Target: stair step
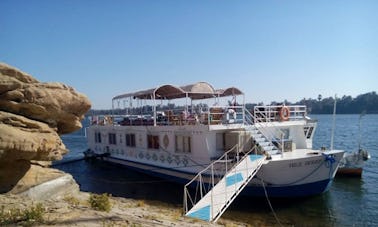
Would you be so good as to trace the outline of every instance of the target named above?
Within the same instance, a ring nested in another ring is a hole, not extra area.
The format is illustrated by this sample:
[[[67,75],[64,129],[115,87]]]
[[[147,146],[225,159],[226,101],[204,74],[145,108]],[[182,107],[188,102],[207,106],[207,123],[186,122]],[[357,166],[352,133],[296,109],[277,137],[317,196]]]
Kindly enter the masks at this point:
[[[267,141],[266,138],[262,137],[254,137],[255,141],[258,142],[266,142]]]
[[[269,145],[267,146],[263,146],[263,149],[266,151],[273,151],[275,147],[276,146]]]
[[[269,146],[270,142],[267,142],[265,139],[264,141],[266,142],[259,142],[259,144],[261,147],[265,147]]]

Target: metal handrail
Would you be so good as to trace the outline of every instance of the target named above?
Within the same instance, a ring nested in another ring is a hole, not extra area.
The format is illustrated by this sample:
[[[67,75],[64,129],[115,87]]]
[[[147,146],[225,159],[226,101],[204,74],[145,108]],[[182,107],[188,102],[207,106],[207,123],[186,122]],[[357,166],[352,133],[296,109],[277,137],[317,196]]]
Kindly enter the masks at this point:
[[[254,109],[254,114],[257,115],[259,114],[263,117],[256,117],[256,120],[261,121],[268,122],[275,121],[279,121],[280,113],[281,112],[279,112],[281,108],[285,107],[289,109],[289,113],[288,120],[292,120],[303,119],[306,115],[307,114],[306,107],[305,105],[291,105],[287,106],[279,105],[276,105],[272,106],[255,106]]]
[[[279,131],[282,136],[284,133],[283,131],[275,126],[270,122],[261,122],[251,113],[246,109],[245,110],[246,114],[244,115],[250,117],[253,119],[247,119],[249,120],[248,123],[252,125],[256,125],[261,126],[257,128],[267,140],[270,144],[278,148],[278,147],[282,147],[282,143],[277,141],[277,145],[276,146],[270,138],[274,138],[276,136],[273,132],[268,130],[268,128],[273,128],[274,131]]]
[[[253,151],[256,151],[256,146],[255,146],[247,152],[243,153],[243,157],[239,159],[239,148],[237,143],[233,147],[223,154],[220,158],[213,162],[204,169],[197,174],[193,179],[184,186],[184,199],[183,209],[185,214],[189,211],[188,204],[190,200],[192,208],[195,204],[197,202],[204,197],[204,195],[209,191],[215,186],[214,169],[214,164],[223,164],[223,168],[224,174],[219,174],[218,177],[220,178],[224,176],[229,172],[233,170],[233,168],[243,160],[249,154]],[[211,170],[210,181],[207,190],[204,186],[204,176],[207,171]],[[192,197],[188,189],[193,182],[197,182],[197,187],[194,199]],[[230,163],[235,159],[228,159],[230,153],[234,151],[236,148],[236,162],[231,165],[231,167],[228,166],[228,163]],[[200,192],[200,197],[197,201],[197,196],[198,189]],[[204,193],[204,189],[205,191],[206,193]],[[199,185],[199,190],[198,188]]]

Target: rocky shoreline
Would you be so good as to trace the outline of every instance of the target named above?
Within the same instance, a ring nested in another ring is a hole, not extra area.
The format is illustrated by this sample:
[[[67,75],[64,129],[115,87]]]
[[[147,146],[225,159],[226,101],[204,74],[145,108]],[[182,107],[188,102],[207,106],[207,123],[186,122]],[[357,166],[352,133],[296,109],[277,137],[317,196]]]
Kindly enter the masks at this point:
[[[109,226],[248,226],[248,224],[222,219],[215,224],[185,217],[182,214],[182,207],[164,203],[130,199],[118,197],[110,197],[111,208],[109,212],[96,210],[91,207],[88,201],[90,193],[79,191],[78,185],[69,180],[61,182],[54,180],[30,189],[26,192],[19,194],[0,194],[0,208],[3,207],[5,213],[13,209],[24,210],[41,203],[43,220],[26,224],[27,225],[44,226]],[[25,225],[23,222],[16,222],[8,225],[13,226]],[[68,173],[64,176],[69,179],[72,178]],[[45,196],[41,196],[41,189]],[[45,186],[50,183],[50,187]]]
[[[88,98],[71,87],[57,82],[51,83],[40,82],[30,75],[4,63],[0,63],[0,225],[19,226],[29,225],[48,226],[166,226],[246,226],[247,224],[221,219],[217,225],[182,216],[182,208],[158,202],[154,203],[138,200],[110,197],[111,208],[108,212],[100,211],[93,209],[90,203],[91,194],[80,191],[79,187],[71,175],[50,167],[52,161],[60,160],[68,152],[60,137],[63,134],[71,133],[82,127],[81,122],[85,113],[90,109],[91,104]]]

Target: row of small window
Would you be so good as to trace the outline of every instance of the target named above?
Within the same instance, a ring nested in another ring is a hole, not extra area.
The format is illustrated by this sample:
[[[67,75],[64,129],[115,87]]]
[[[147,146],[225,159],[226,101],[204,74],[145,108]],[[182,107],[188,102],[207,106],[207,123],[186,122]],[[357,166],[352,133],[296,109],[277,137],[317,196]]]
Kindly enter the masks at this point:
[[[135,145],[135,134],[126,134],[125,138],[126,142],[126,146],[133,147],[137,146]],[[116,139],[116,134],[114,133],[109,133],[108,136],[108,143],[114,145],[116,145],[117,144]],[[101,134],[100,132],[95,132],[95,143],[102,143],[102,139]]]
[[[176,152],[180,152],[189,153],[191,152],[191,137],[189,136],[176,135],[175,138],[175,144]],[[147,135],[147,145],[148,149],[160,149],[159,136],[155,135]],[[126,134],[125,137],[126,142],[126,146],[131,147],[135,147],[136,143],[135,134]],[[108,143],[112,145],[116,145],[117,143],[116,138],[116,134],[114,133],[109,133],[108,135],[108,139],[109,139]],[[102,143],[101,134],[100,132],[95,132],[95,143]]]

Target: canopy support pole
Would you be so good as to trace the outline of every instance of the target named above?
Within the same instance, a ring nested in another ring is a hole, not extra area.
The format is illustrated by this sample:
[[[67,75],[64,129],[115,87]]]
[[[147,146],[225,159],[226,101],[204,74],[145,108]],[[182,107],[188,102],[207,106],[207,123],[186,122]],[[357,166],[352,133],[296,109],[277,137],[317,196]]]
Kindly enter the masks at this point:
[[[155,90],[153,93],[153,112],[154,126],[157,126],[156,116],[157,118],[156,113],[156,101],[155,96],[156,98],[155,94]]]

